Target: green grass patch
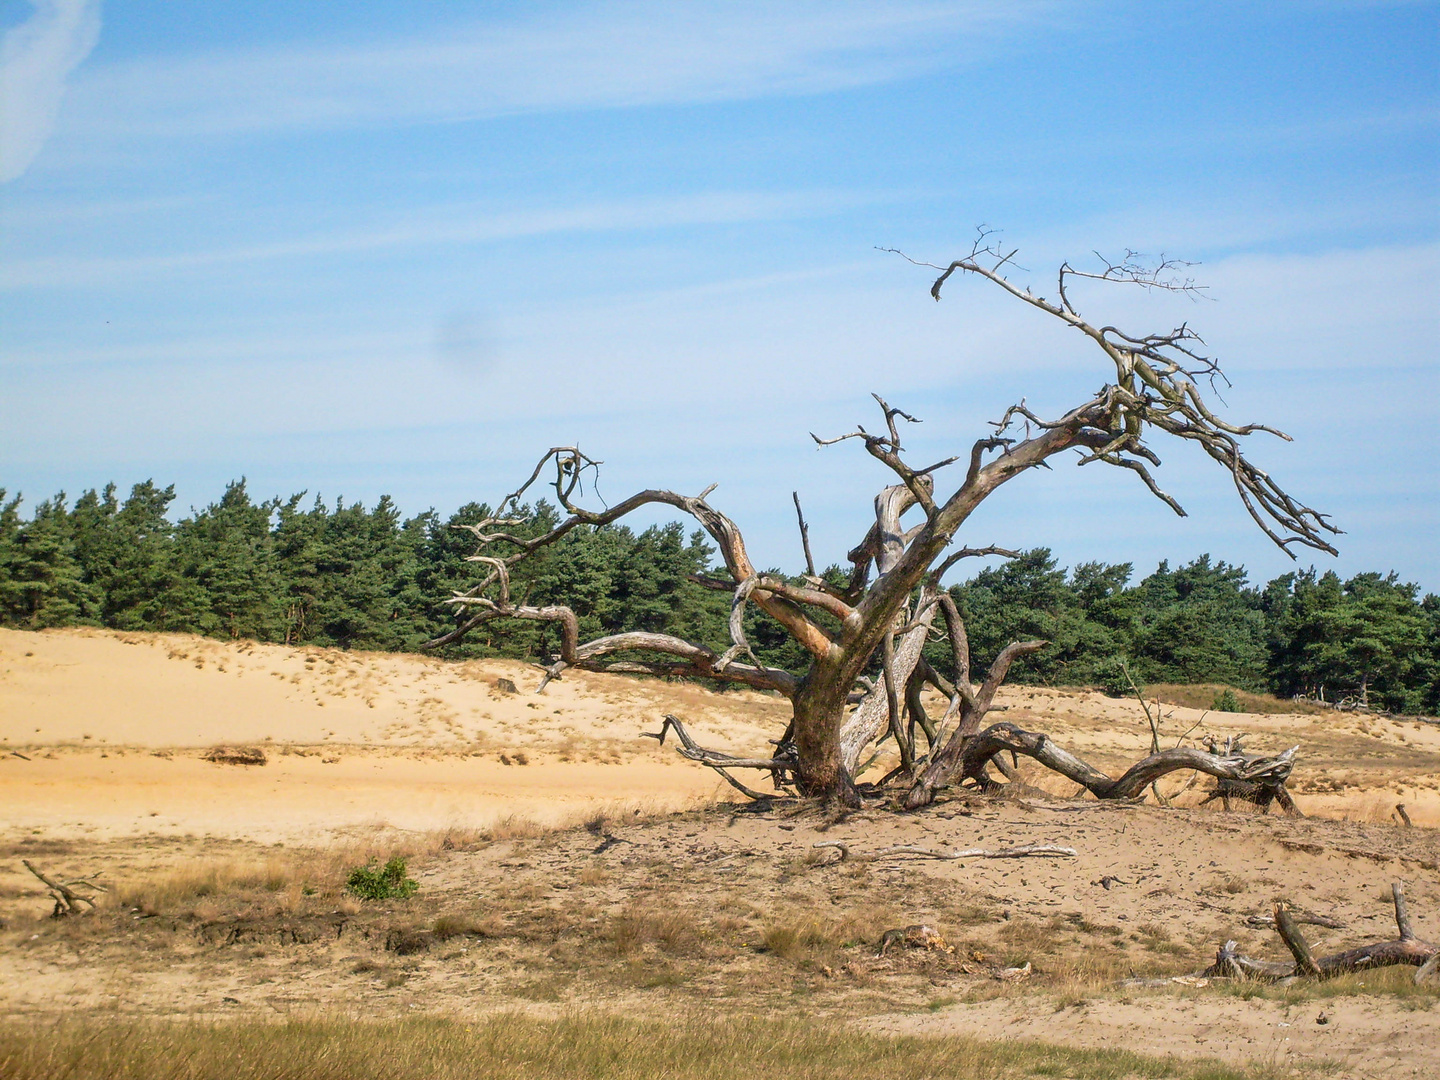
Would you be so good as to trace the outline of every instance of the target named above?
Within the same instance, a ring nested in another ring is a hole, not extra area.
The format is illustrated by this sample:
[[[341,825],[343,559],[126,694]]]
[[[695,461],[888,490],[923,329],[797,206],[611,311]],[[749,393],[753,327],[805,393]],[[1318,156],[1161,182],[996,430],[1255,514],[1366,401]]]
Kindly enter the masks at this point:
[[[12,1080],[199,1080],[210,1077],[240,1080],[351,1080],[356,1077],[384,1077],[388,1080],[444,1080],[485,1077],[489,1080],[651,1080],[752,1080],[757,1074],[792,1080],[832,1080],[837,1076],[881,1076],[894,1080],[946,1077],[956,1080],[1022,1080],[1033,1077],[1062,1077],[1071,1080],[1128,1080],[1139,1077],[1184,1080],[1268,1080],[1273,1071],[1150,1057],[1119,1050],[1084,1050],[1027,1042],[987,1042],[961,1037],[900,1037],[861,1032],[840,1022],[814,1018],[727,1018],[710,1015],[655,1022],[600,1014],[579,1014],[552,1021],[509,1013],[473,1021],[433,1018],[375,1021],[316,1019],[299,1021],[175,1022],[105,1019],[0,1023],[0,1074]]]

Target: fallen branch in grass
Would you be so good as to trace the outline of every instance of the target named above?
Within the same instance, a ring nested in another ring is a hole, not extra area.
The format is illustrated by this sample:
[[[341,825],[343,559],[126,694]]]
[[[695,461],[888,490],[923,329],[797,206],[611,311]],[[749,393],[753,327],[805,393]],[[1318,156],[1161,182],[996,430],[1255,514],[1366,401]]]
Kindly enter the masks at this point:
[[[1283,901],[1276,905],[1273,918],[1275,927],[1292,955],[1293,963],[1257,960],[1237,954],[1235,941],[1228,941],[1217,952],[1214,964],[1203,973],[1207,976],[1268,981],[1288,980],[1302,976],[1323,978],[1345,973],[1407,963],[1418,967],[1417,982],[1434,972],[1439,949],[1415,936],[1410,922],[1402,884],[1392,883],[1391,891],[1399,937],[1395,940],[1371,944],[1328,956],[1315,957],[1299,928],[1300,917]]]
[[[54,881],[27,860],[22,859],[22,864],[45,885],[55,904],[52,918],[60,918],[69,915],[82,913],[81,904],[87,905],[92,909],[96,906],[93,900],[74,891],[75,887],[83,887],[102,892],[109,891],[106,887],[85,879],[78,879],[66,882]]]

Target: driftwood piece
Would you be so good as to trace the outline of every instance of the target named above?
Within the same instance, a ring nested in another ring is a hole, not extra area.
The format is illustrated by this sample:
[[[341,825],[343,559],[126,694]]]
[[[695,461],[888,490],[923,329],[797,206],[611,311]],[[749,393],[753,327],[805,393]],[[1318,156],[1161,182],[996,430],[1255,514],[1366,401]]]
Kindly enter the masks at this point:
[[[1344,929],[1346,924],[1335,918],[1296,908],[1291,908],[1291,918],[1295,923],[1315,925],[1330,929]],[[1275,929],[1277,924],[1273,914],[1256,914],[1246,918],[1245,925],[1258,929]]]
[[[1237,954],[1235,941],[1228,941],[1217,951],[1215,962],[1203,974],[1207,976],[1274,981],[1302,976],[1328,977],[1349,972],[1403,964],[1414,965],[1420,969],[1415,978],[1419,981],[1435,970],[1436,958],[1440,953],[1436,946],[1420,939],[1415,935],[1409,918],[1403,887],[1398,881],[1390,887],[1399,937],[1394,940],[1359,947],[1328,956],[1315,957],[1299,928],[1299,922],[1286,903],[1277,904],[1274,915],[1276,929],[1294,958],[1292,963],[1257,960]]]
[[[54,881],[27,860],[22,859],[22,864],[45,885],[55,904],[51,917],[58,918],[82,912],[81,904],[88,905],[92,910],[96,905],[92,899],[73,891],[78,886],[102,892],[109,891],[106,887],[84,878],[65,882]]]
[[[818,841],[811,846],[818,849],[836,849],[839,853],[838,863],[848,860],[859,861],[870,861],[889,856],[910,855],[949,861],[964,859],[998,859],[1036,857],[1074,857],[1078,854],[1075,849],[1056,845],[1026,845],[993,850],[975,848],[950,851],[937,850],[913,845],[896,845],[878,849],[868,853],[852,852],[849,843],[845,841]]]

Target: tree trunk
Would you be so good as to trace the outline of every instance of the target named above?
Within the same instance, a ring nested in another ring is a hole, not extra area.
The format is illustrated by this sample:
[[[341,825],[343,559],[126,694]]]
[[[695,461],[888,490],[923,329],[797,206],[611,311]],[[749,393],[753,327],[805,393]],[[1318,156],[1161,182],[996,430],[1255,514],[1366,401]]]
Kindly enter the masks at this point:
[[[854,807],[861,805],[851,774],[844,761],[840,734],[844,718],[848,687],[840,685],[840,671],[834,669],[836,665],[820,662],[801,684],[793,699],[793,734],[798,762],[797,785],[802,795]]]
[[[853,713],[845,719],[840,732],[841,756],[847,772],[853,773],[865,748],[884,734],[890,721],[890,704],[885,678],[880,678]],[[896,641],[893,670],[898,695],[903,699],[906,687],[921,658],[934,617],[934,606],[926,609],[909,630]]]

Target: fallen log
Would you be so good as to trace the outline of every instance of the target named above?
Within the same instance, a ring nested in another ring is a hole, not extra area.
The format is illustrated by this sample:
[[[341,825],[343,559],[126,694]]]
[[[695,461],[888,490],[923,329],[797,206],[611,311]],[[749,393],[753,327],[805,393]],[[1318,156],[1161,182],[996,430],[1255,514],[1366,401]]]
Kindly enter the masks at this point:
[[[1212,977],[1276,981],[1304,976],[1324,978],[1345,973],[1381,967],[1408,964],[1420,968],[1415,978],[1420,981],[1434,971],[1440,950],[1416,936],[1411,925],[1402,884],[1394,883],[1390,886],[1399,938],[1359,947],[1328,956],[1315,957],[1299,928],[1299,919],[1284,901],[1276,905],[1273,917],[1276,929],[1292,956],[1292,963],[1251,959],[1236,952],[1236,942],[1228,941],[1217,951],[1215,962],[1202,974]]]

